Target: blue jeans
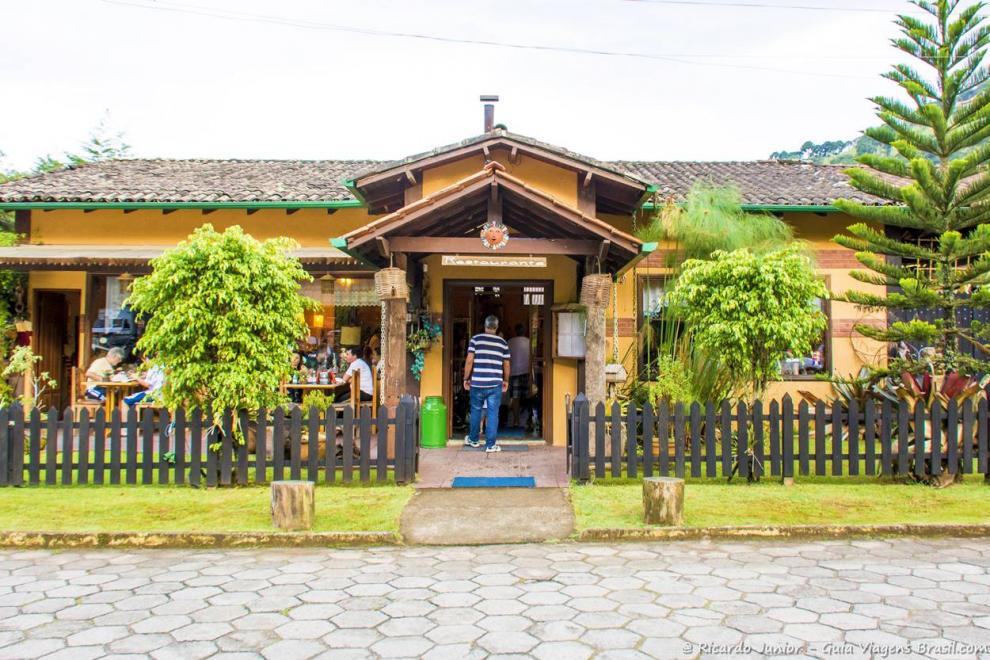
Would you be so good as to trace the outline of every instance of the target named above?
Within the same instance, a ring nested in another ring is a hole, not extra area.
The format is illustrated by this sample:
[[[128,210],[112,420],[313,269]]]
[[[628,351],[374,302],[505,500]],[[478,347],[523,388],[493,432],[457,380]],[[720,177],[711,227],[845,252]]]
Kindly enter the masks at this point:
[[[473,442],[479,441],[482,412],[483,407],[487,402],[487,416],[485,432],[486,439],[485,446],[490,447],[496,444],[497,437],[500,405],[501,405],[502,391],[500,386],[482,388],[474,387],[470,388],[470,426],[469,439]]]

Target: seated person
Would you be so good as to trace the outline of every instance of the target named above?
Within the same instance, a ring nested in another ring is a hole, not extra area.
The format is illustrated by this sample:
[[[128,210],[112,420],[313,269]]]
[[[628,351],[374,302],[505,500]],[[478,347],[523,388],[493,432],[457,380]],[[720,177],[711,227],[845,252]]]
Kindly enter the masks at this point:
[[[302,354],[298,351],[294,351],[291,357],[289,378],[289,382],[294,384],[305,383],[308,370],[304,363]],[[296,388],[288,388],[288,394],[291,402],[298,404],[302,402],[303,396],[303,390]]]
[[[87,384],[85,396],[88,400],[105,401],[106,397],[106,391],[104,387],[97,386],[96,383],[109,381],[125,357],[124,349],[117,347],[109,349],[105,357],[95,359],[85,373]]]
[[[149,403],[160,397],[160,392],[164,384],[165,378],[164,370],[158,365],[151,365],[143,375],[137,377],[138,383],[145,389],[134,394],[124,397],[123,401],[130,407],[142,402]],[[146,358],[145,364],[147,367],[148,363]]]
[[[352,380],[354,372],[360,372],[360,401],[372,401],[374,389],[373,374],[367,362],[360,357],[359,349],[354,347],[344,349],[343,358],[349,365],[343,377],[343,381],[349,384]],[[336,403],[348,403],[350,396],[349,392],[339,392],[336,397]]]

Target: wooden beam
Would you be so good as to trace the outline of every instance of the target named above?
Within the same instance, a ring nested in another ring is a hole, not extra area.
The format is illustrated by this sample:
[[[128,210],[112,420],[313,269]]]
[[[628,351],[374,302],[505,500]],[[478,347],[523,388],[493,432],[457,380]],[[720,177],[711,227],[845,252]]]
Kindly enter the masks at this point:
[[[491,156],[489,147],[487,144],[483,145],[482,150],[484,157],[486,163],[491,161]]]
[[[385,258],[389,257],[391,253],[390,246],[390,240],[382,236],[377,237],[378,243],[378,247],[380,255]]]
[[[587,256],[596,257],[601,254],[602,241],[574,239],[524,238],[513,237],[508,241],[507,245],[496,252],[497,254],[538,255],[558,254],[572,256]],[[480,238],[467,237],[392,236],[388,241],[390,249],[394,252],[411,253],[462,254],[486,254],[491,252],[483,247]]]
[[[404,170],[405,176],[410,186],[414,186],[418,183],[415,175],[411,169]]]
[[[588,176],[585,177],[583,184],[578,190],[578,201],[577,208],[582,214],[595,217],[597,212],[597,186],[589,171]]]
[[[590,169],[586,174],[583,181],[583,187],[587,188],[592,183],[593,179],[593,173]]]
[[[512,164],[519,164],[520,160],[518,152],[518,146],[513,145],[510,152],[509,157],[509,162]]]
[[[604,263],[611,245],[611,241],[607,240],[602,240],[601,245],[598,256],[600,262]]]
[[[492,186],[487,208],[487,218],[488,222],[501,222],[503,217],[502,200],[499,194],[498,186],[493,184]]]

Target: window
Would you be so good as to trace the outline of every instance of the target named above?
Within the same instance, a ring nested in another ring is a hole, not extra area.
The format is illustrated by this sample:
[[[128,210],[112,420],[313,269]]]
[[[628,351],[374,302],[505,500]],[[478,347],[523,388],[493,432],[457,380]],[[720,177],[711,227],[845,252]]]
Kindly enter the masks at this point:
[[[92,282],[91,304],[93,322],[91,328],[91,351],[93,356],[100,356],[111,348],[118,347],[125,350],[125,362],[134,361],[133,351],[138,340],[143,333],[146,320],[138,317],[129,309],[123,303],[129,293],[129,287],[134,278],[130,275],[112,276],[94,276]]]
[[[640,350],[638,360],[641,378],[649,380],[656,376],[657,359],[661,352],[672,354],[672,345],[680,338],[682,331],[681,323],[669,315],[666,286],[668,278],[660,277],[642,277],[639,282],[640,300],[638,326]]]
[[[815,342],[810,352],[802,356],[789,355],[780,361],[780,369],[782,376],[785,380],[803,379],[812,379],[821,374],[831,373],[830,336],[828,328],[830,323],[829,305],[827,300],[815,297],[809,304],[819,310],[826,316],[826,328],[819,341]]]

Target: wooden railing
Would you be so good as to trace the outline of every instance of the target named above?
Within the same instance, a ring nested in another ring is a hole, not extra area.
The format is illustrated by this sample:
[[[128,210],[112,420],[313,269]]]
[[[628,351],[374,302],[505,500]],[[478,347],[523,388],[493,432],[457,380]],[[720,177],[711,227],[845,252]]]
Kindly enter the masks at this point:
[[[187,484],[193,486],[220,486],[266,482],[284,479],[305,479],[320,483],[385,482],[407,483],[413,481],[418,467],[419,409],[412,397],[404,397],[392,416],[383,405],[375,416],[364,406],[357,417],[350,406],[333,407],[326,410],[279,409],[252,414],[227,412],[214,418],[203,411],[153,409],[114,411],[108,420],[102,408],[92,415],[85,408],[76,415],[69,409],[60,415],[57,410],[25,412],[18,406],[0,409],[0,486],[94,484]]]
[[[990,424],[987,401],[950,402],[945,409],[937,401],[929,408],[919,403],[912,408],[907,402],[869,402],[861,408],[855,401],[795,405],[789,396],[778,403],[661,405],[625,408],[616,403],[608,409],[600,402],[593,410],[581,394],[568,410],[567,441],[568,468],[572,477],[578,480],[672,476],[705,479],[779,477],[889,475],[926,479],[969,473],[990,474],[988,431]]]

